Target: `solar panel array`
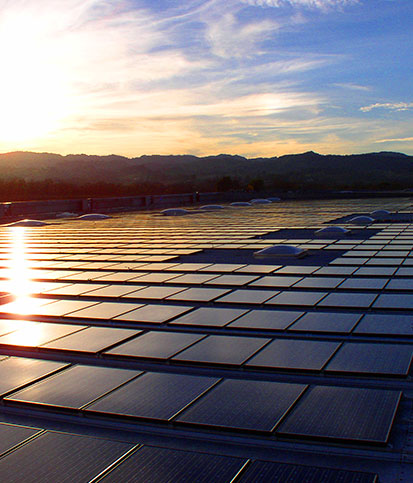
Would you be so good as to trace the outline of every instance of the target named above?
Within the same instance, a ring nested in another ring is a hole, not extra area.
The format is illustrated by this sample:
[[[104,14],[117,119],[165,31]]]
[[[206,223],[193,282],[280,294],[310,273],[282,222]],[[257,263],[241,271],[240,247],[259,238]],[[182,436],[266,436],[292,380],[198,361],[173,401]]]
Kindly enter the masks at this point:
[[[38,228],[1,228],[0,233],[0,433],[0,476],[6,481],[235,481],[295,481],[393,481],[395,473],[411,482],[412,430],[411,370],[413,351],[413,222],[379,222],[366,228],[344,224],[352,233],[344,238],[319,238],[314,231],[342,216],[381,208],[408,213],[410,206],[406,199],[288,202],[225,209],[176,217],[164,217],[154,212],[118,215],[99,221],[59,220]],[[304,259],[255,259],[254,251],[276,244],[290,244],[310,250]]]

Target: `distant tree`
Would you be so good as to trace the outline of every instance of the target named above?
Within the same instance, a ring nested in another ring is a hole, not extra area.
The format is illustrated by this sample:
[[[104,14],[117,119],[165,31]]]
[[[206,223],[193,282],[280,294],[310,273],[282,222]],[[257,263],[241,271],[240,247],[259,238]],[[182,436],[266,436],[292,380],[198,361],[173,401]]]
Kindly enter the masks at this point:
[[[264,181],[260,178],[255,178],[250,181],[248,185],[251,186],[254,191],[262,191],[264,188]]]
[[[240,185],[238,180],[234,179],[230,176],[223,176],[222,178],[218,180],[217,185],[217,191],[221,191],[226,192],[224,191],[229,191],[232,189],[238,189]]]

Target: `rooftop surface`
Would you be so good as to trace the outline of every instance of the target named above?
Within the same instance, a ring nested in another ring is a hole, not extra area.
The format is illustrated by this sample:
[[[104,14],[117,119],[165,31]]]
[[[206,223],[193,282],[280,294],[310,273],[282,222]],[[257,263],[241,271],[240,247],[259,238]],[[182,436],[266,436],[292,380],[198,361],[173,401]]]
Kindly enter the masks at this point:
[[[104,220],[53,219],[44,227],[1,227],[0,235],[0,479],[6,481],[261,482],[377,482],[413,481],[413,399],[411,367],[413,347],[413,218],[410,200],[403,199],[293,201],[201,212],[189,206],[190,215],[169,217],[153,212],[118,214]],[[254,252],[276,244],[289,244],[309,250],[305,258],[254,258]],[[368,214],[379,208],[390,211],[388,218],[367,226],[351,225],[352,214]],[[341,238],[322,238],[314,232],[337,221],[352,232]]]

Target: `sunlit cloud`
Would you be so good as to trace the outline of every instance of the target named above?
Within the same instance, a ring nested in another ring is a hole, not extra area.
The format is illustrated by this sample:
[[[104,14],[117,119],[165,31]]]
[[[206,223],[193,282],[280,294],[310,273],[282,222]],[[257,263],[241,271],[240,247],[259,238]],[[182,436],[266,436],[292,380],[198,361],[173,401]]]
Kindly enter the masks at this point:
[[[377,143],[392,143],[397,142],[413,142],[413,137],[404,137],[406,138],[381,139],[374,141]]]
[[[389,110],[394,111],[403,111],[408,110],[413,108],[413,102],[408,103],[404,102],[400,102],[396,103],[377,103],[362,107],[359,109],[363,112],[368,112],[374,109],[380,108]]]

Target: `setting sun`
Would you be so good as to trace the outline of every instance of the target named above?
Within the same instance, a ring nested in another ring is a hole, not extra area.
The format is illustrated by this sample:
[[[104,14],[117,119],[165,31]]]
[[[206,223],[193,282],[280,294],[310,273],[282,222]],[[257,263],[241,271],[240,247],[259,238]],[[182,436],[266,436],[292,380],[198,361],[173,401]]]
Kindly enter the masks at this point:
[[[0,79],[0,125],[1,137],[3,141],[14,142],[28,141],[45,135],[59,127],[59,123],[67,113],[68,100],[64,78],[64,70],[56,48],[42,29],[42,23],[31,15],[22,13],[11,13],[2,17],[0,21],[0,40],[2,47],[0,54],[0,64],[2,72]]]

